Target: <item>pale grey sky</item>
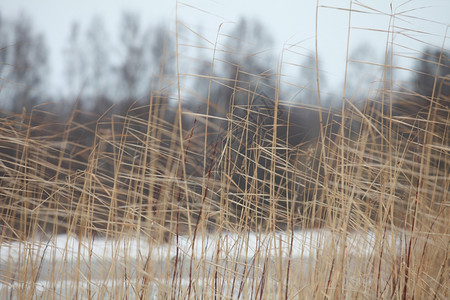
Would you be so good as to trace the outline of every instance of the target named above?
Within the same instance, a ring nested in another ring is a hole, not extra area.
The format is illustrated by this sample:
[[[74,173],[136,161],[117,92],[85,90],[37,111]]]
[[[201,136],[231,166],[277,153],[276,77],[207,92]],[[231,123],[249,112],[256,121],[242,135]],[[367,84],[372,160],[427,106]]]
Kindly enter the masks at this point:
[[[288,1],[250,0],[194,0],[190,1],[132,0],[125,1],[115,0],[80,0],[76,1],[44,0],[0,0],[0,11],[7,16],[14,16],[23,10],[31,16],[37,30],[45,34],[51,53],[51,81],[53,85],[60,85],[63,71],[62,52],[68,37],[71,23],[77,21],[86,27],[94,15],[101,16],[104,20],[110,35],[118,29],[121,13],[125,11],[139,12],[144,24],[151,24],[166,20],[174,25],[176,17],[191,28],[201,28],[202,35],[214,42],[220,24],[224,22],[223,28],[231,28],[233,22],[237,22],[241,16],[260,19],[274,39],[273,49],[279,57],[289,43],[314,51],[316,10],[317,1],[307,0]],[[396,13],[395,24],[398,28],[394,37],[395,53],[401,55],[409,53],[405,46],[420,51],[427,43],[438,46],[442,45],[447,26],[450,22],[450,0],[401,1],[373,0],[353,1],[352,26],[350,38],[350,49],[355,49],[362,44],[369,43],[373,56],[366,59],[381,60],[386,46],[391,10]],[[349,17],[348,10],[350,1],[330,0],[319,2],[318,21],[319,25],[318,36],[319,53],[323,69],[333,85],[339,84],[344,76]],[[284,61],[299,63],[301,57],[291,56],[285,51]],[[446,48],[450,48],[447,41]]]

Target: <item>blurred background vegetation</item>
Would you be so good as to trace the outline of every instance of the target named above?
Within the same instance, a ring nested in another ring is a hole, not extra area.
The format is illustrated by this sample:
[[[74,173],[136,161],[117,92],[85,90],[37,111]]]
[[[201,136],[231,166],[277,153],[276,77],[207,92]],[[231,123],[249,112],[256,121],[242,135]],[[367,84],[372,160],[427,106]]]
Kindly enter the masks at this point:
[[[173,149],[173,125],[178,123],[176,111],[178,100],[187,114],[183,114],[182,126],[199,153],[189,155],[185,177],[194,176],[204,178],[214,157],[216,140],[228,129],[238,136],[247,131],[245,140],[231,142],[236,165],[246,165],[244,161],[251,160],[263,166],[254,176],[265,182],[264,167],[269,168],[270,160],[254,157],[241,144],[251,144],[256,136],[264,146],[264,141],[271,141],[273,134],[269,128],[274,122],[274,111],[278,111],[277,137],[293,147],[301,146],[318,137],[320,132],[319,113],[322,113],[323,127],[329,133],[336,132],[339,122],[338,111],[343,99],[335,93],[323,93],[321,97],[322,109],[317,109],[318,95],[316,76],[316,58],[313,52],[302,53],[296,65],[300,71],[292,84],[278,85],[279,78],[277,57],[268,50],[272,39],[258,20],[241,19],[228,34],[224,34],[216,45],[206,45],[200,34],[195,34],[199,40],[187,39],[182,27],[178,33],[178,48],[188,45],[189,51],[178,51],[175,35],[164,23],[144,29],[137,13],[123,13],[116,39],[112,39],[106,31],[101,18],[95,17],[87,27],[74,23],[68,32],[66,46],[64,50],[66,90],[58,96],[49,84],[49,52],[43,35],[35,30],[31,19],[25,13],[13,19],[0,14],[0,103],[3,131],[0,137],[0,157],[4,166],[0,181],[14,191],[14,183],[9,181],[5,170],[18,168],[28,152],[23,144],[18,144],[14,139],[41,141],[47,145],[43,155],[49,164],[43,164],[35,171],[49,180],[71,180],[88,167],[93,154],[99,153],[97,167],[104,186],[113,187],[116,183],[118,148],[114,143],[124,138],[124,131],[145,134],[150,118],[156,118],[162,132],[158,143],[162,153],[157,160],[168,159],[164,152]],[[393,103],[395,115],[415,117],[426,111],[431,99],[439,94],[445,101],[441,104],[448,109],[450,64],[449,51],[430,46],[419,51],[411,78],[399,85],[395,85],[395,68],[388,62],[379,62],[386,73],[382,81],[367,76],[367,65],[362,61],[371,51],[369,46],[362,45],[351,56],[345,96],[361,108],[367,100],[383,105],[386,92],[398,97]],[[131,134],[123,141],[129,143],[125,152],[128,158],[139,160],[124,162],[130,166],[142,161],[139,136]],[[34,199],[44,199],[56,192],[52,186],[47,189],[37,187]],[[238,189],[247,190],[251,184],[238,174],[232,178]],[[189,60],[189,73],[177,72],[177,59],[183,63]],[[159,196],[158,186],[141,189],[140,194]],[[209,128],[205,131],[205,122],[197,123],[196,115],[209,116]],[[232,129],[226,119],[247,120],[245,129],[232,122]],[[217,52],[212,60],[201,52],[209,47]],[[325,85],[328,79],[323,71],[319,76],[321,84]],[[296,190],[306,201],[314,195]],[[183,77],[182,93],[177,90],[177,83]],[[289,188],[289,183],[282,183],[282,176],[274,181]],[[275,108],[275,97],[279,97],[279,107]],[[123,179],[124,191],[130,183]],[[199,193],[205,188],[203,183],[199,185]],[[83,193],[68,189],[67,193]],[[165,164],[159,164],[157,168],[164,168]],[[277,153],[282,156],[289,153]]]
[[[20,114],[25,110],[30,113],[35,105],[41,105],[39,110],[51,111],[53,121],[62,120],[70,115],[75,104],[79,110],[91,112],[91,121],[109,110],[110,114],[126,115],[132,105],[147,104],[150,93],[156,93],[162,102],[175,107],[178,101],[176,86],[176,46],[175,35],[164,22],[152,27],[144,28],[138,13],[123,12],[119,29],[113,33],[118,36],[112,38],[107,32],[101,17],[95,16],[87,26],[74,22],[68,31],[66,45],[63,50],[65,58],[65,90],[57,94],[55,87],[49,86],[49,59],[50,55],[44,35],[36,31],[31,18],[23,13],[13,19],[0,14],[0,108],[3,114],[9,112]],[[313,52],[300,53],[297,65],[299,71],[291,86],[281,85],[275,90],[276,83],[277,57],[269,51],[272,38],[259,20],[241,19],[228,34],[223,34],[220,45],[216,45],[218,54],[213,62],[201,52],[208,47],[199,33],[197,42],[190,40],[189,53],[179,53],[193,62],[187,75],[191,79],[185,80],[188,92],[179,97],[186,109],[205,114],[206,102],[210,100],[209,114],[218,115],[227,113],[232,97],[236,97],[235,90],[252,91],[266,99],[273,99],[277,92],[285,103],[317,104],[316,70],[316,58]],[[438,88],[450,75],[449,51],[429,46],[417,52],[416,62],[409,78],[399,86],[393,86],[396,90],[427,97],[432,96],[436,74]],[[368,45],[362,44],[350,55],[346,86],[346,97],[356,103],[364,102],[368,97],[382,98],[379,94],[369,95],[367,91],[376,90],[381,83],[373,75],[365,61],[368,56],[376,56]],[[301,129],[293,140],[293,144],[316,137],[318,130],[318,116],[294,108],[291,120]],[[342,97],[336,93],[321,93],[321,103],[326,107],[338,107]],[[407,109],[411,114],[417,112],[425,103],[417,96],[418,107]],[[321,90],[327,84],[326,72],[320,72]],[[395,80],[395,65],[384,80]],[[440,92],[444,95],[449,95],[449,86],[444,83]],[[185,46],[182,31],[179,36],[181,46]],[[247,102],[245,94],[236,103]]]

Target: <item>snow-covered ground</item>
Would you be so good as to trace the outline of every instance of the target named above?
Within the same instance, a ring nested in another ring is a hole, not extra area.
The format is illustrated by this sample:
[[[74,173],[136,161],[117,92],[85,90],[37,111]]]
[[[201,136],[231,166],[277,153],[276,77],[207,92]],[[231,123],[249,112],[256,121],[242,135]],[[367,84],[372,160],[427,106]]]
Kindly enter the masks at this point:
[[[178,248],[179,253],[198,258],[211,258],[216,257],[218,253],[223,256],[239,257],[240,256],[251,257],[257,255],[280,255],[280,250],[283,256],[294,258],[300,257],[305,258],[316,255],[318,249],[322,249],[324,245],[333,241],[338,242],[342,237],[327,230],[316,230],[312,231],[304,231],[264,233],[247,232],[242,235],[224,232],[207,235],[197,235],[193,245],[192,238],[185,236],[174,237],[170,242],[159,245],[151,244],[147,240],[128,237],[117,239],[94,238],[90,240],[80,241],[76,236],[58,235],[49,240],[6,243],[0,244],[0,264],[23,259],[25,251],[28,255],[45,260],[58,261],[76,260],[78,256],[85,257],[91,256],[96,259],[122,259],[126,257],[130,259],[135,259],[140,256],[150,253],[153,260],[165,259],[169,256],[175,256]],[[375,237],[373,233],[366,234],[351,234],[347,236],[347,247],[349,252],[360,255],[369,254],[374,245]],[[293,251],[289,254],[291,246]]]
[[[193,265],[196,271],[201,270],[205,274],[195,277],[207,279],[214,268],[220,267],[224,275],[227,271],[244,272],[244,266],[253,266],[256,275],[257,268],[268,262],[274,266],[278,264],[285,267],[288,260],[294,265],[302,266],[298,271],[311,272],[317,258],[343,252],[349,264],[353,261],[369,260],[381,253],[377,249],[377,236],[372,233],[334,233],[329,230],[312,230],[310,231],[278,232],[266,233],[246,232],[239,234],[228,232],[218,232],[206,235],[197,235],[194,242],[192,237],[182,236],[172,238],[168,243],[156,244],[144,238],[137,238],[128,236],[118,239],[95,238],[81,241],[73,236],[59,235],[47,240],[5,243],[0,244],[0,298],[20,295],[18,291],[29,290],[32,284],[32,295],[45,295],[51,291],[66,295],[68,290],[72,296],[74,289],[86,291],[89,284],[113,287],[116,280],[123,285],[127,281],[140,280],[144,274],[151,274],[152,282],[155,286],[174,284],[172,274],[179,274],[179,285],[187,284]],[[385,238],[384,246],[392,242],[399,246],[398,238],[393,239]],[[174,271],[175,261],[179,269]]]

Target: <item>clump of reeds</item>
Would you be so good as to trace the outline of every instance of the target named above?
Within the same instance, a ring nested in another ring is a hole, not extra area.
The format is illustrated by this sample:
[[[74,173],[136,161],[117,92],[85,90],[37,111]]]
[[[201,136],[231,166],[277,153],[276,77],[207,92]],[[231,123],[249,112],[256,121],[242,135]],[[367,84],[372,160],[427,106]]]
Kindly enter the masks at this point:
[[[231,102],[223,117],[194,113],[164,104],[165,95],[154,93],[148,104],[131,106],[126,116],[103,115],[86,123],[82,112],[75,107],[71,116],[59,124],[36,122],[36,115],[52,118],[50,113],[38,106],[29,114],[1,117],[0,205],[0,294],[2,298],[193,298],[245,299],[300,298],[448,298],[450,217],[448,209],[449,189],[449,97],[436,92],[420,110],[401,115],[395,113],[399,105],[407,106],[424,96],[385,90],[379,91],[388,96],[366,101],[363,107],[344,101],[341,109],[331,112],[316,138],[294,146],[288,141],[289,134],[279,128],[290,128],[289,110],[274,99],[250,90],[245,91],[248,103]]]

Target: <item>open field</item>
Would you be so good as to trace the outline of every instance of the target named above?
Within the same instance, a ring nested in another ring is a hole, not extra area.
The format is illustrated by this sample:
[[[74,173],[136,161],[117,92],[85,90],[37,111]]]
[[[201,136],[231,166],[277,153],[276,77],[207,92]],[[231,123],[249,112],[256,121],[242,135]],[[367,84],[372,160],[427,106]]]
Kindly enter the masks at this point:
[[[181,236],[161,245],[129,237],[111,240],[100,238],[82,243],[77,238],[60,235],[46,242],[16,242],[2,246],[2,278],[11,278],[27,265],[29,273],[23,278],[18,278],[8,284],[2,284],[0,289],[3,298],[10,296],[36,295],[36,297],[67,297],[71,295],[77,298],[143,297],[165,298],[169,295],[184,298],[191,282],[195,282],[193,295],[196,299],[201,295],[210,297],[222,295],[231,298],[257,298],[255,287],[262,290],[261,277],[272,282],[265,297],[273,297],[280,296],[287,279],[285,272],[288,265],[292,269],[291,274],[292,286],[310,294],[314,294],[314,278],[320,276],[320,269],[324,267],[323,263],[331,263],[330,258],[334,256],[329,251],[345,251],[347,270],[344,275],[347,288],[351,288],[355,293],[365,297],[369,296],[359,289],[367,290],[373,270],[369,269],[374,259],[381,253],[376,253],[376,235],[371,233],[349,235],[343,240],[339,235],[327,230],[308,231],[280,232],[271,234],[248,232],[241,234],[222,232],[198,237],[193,248],[192,239],[186,236]],[[396,236],[385,237],[388,244],[383,252],[384,260],[393,264],[398,263],[400,253],[391,253],[391,249],[401,249],[402,240],[412,236],[400,233]],[[386,289],[392,271],[389,267],[383,267],[380,279]],[[24,252],[36,265],[23,261]],[[195,264],[193,277],[189,275],[191,264]],[[23,284],[32,281],[31,285]]]

